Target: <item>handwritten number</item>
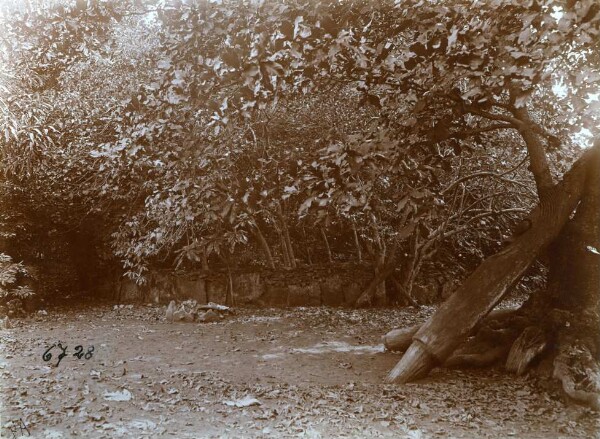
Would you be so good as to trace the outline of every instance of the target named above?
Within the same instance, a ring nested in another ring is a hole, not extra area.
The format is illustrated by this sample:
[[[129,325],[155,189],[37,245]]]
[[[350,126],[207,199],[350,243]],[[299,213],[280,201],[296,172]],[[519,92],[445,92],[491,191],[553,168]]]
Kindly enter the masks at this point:
[[[50,361],[52,357],[52,354],[49,352],[57,345],[55,344],[54,344],[44,352],[43,357],[42,357],[45,362]]]
[[[66,352],[68,346],[65,346],[63,349],[62,343],[59,342],[57,345],[62,351],[59,355],[58,357],[58,361],[56,365],[56,367],[58,367],[62,359],[67,355]]]
[[[75,351],[77,351],[72,355],[80,359],[82,358],[84,354],[83,351],[83,346],[81,345],[79,345],[75,347]]]
[[[23,430],[27,431],[28,436],[30,436],[30,432],[27,427],[22,418],[19,418],[20,424],[20,426],[19,426],[21,434],[23,434]]]
[[[15,425],[11,425],[11,427],[9,427],[9,428],[13,435],[12,437],[15,438],[19,437],[17,435],[17,427]]]
[[[50,361],[53,357],[51,351],[54,347],[58,347],[62,352],[58,356],[58,361],[54,367],[58,367],[61,361],[67,354],[66,352],[68,347],[67,345],[63,346],[60,341],[54,344],[49,348],[45,351],[42,357],[45,362]],[[91,359],[93,355],[95,349],[93,345],[88,347],[87,351],[84,355],[82,345],[77,345],[75,348],[75,352],[72,356],[76,357],[80,360],[83,356],[87,360]]]
[[[27,426],[24,421],[20,418],[19,417],[19,421],[11,421],[11,425],[7,427],[3,427],[3,428],[7,428],[12,434],[11,438],[17,438],[18,436],[18,430],[21,430],[20,431],[19,435],[22,436],[24,431],[28,432],[27,433],[27,436],[31,436],[31,434]],[[0,432],[0,436],[2,435]]]

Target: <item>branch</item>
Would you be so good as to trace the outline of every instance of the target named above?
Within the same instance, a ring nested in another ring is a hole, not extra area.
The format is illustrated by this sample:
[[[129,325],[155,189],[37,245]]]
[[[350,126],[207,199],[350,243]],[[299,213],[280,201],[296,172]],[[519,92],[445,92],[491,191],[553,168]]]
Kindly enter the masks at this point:
[[[500,174],[494,172],[486,171],[482,171],[460,178],[452,183],[450,185],[440,192],[440,195],[443,195],[449,191],[458,184],[459,184],[468,180],[476,178],[489,176],[490,177],[496,178],[502,181],[520,186],[529,189],[528,185],[524,183],[503,177],[506,173]]]
[[[533,174],[538,192],[541,199],[543,194],[551,188],[554,184],[544,146],[540,140],[538,131],[535,129],[540,127],[532,121],[525,106],[520,108],[515,108],[514,113],[522,122],[518,129],[525,142],[530,160],[530,164],[529,168]]]
[[[456,218],[458,218],[458,214],[463,214],[471,211],[478,204],[482,203],[487,200],[493,200],[498,198],[502,196],[507,196],[518,197],[520,195],[512,191],[501,191],[497,192],[483,196],[477,199],[463,210],[462,212],[458,212]]]
[[[465,104],[464,108],[467,112],[492,120],[505,122],[509,124],[514,128],[518,129],[522,126],[522,122],[518,119],[512,116],[507,115],[503,114],[493,113]]]
[[[469,218],[463,225],[455,229],[448,232],[442,232],[439,239],[444,239],[461,232],[468,230],[472,230],[473,228],[470,224],[475,221],[486,217],[493,216],[498,216],[503,214],[518,213],[526,213],[530,212],[526,209],[518,208],[510,208],[501,210],[487,211]]]
[[[509,174],[515,171],[519,168],[524,164],[528,157],[526,154],[525,156],[517,165],[510,169],[498,175],[503,176]]]
[[[493,102],[492,105],[510,111],[514,116],[505,114],[493,113],[468,104],[459,96],[447,94],[446,97],[455,102],[461,103],[466,112],[483,117],[490,120],[505,122],[509,126],[503,126],[501,123],[488,130],[497,129],[514,128],[520,131],[527,129],[547,139],[555,138],[555,136],[533,121],[528,117],[522,118],[523,110],[527,113],[527,109],[521,108],[517,109],[514,105],[497,102]],[[511,96],[511,101],[515,100]],[[511,89],[511,95],[514,93]]]
[[[499,123],[497,124],[493,124],[486,127],[479,128],[470,130],[460,131],[456,133],[452,133],[448,138],[459,138],[473,135],[496,130],[505,129],[512,129],[516,128],[512,125],[507,123]]]
[[[512,116],[503,114],[493,113],[483,110],[472,105],[467,104],[459,95],[447,94],[446,93],[445,97],[453,101],[461,104],[464,110],[469,113],[478,115],[487,119],[492,120],[505,122],[511,125],[511,127],[516,128],[522,125],[522,122],[518,119]]]

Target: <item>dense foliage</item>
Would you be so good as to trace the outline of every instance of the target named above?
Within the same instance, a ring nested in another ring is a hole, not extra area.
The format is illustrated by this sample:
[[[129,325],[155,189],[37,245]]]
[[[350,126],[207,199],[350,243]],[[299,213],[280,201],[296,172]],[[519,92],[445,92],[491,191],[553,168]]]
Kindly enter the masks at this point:
[[[6,4],[2,18],[0,89],[0,142],[2,178],[7,184],[2,196],[37,222],[27,233],[56,233],[79,249],[84,242],[88,251],[71,259],[109,265],[116,260],[140,283],[151,266],[205,267],[209,264],[256,263],[274,267],[348,259],[372,263],[378,270],[390,264],[397,265],[398,286],[410,295],[413,285],[436,285],[463,274],[500,247],[510,228],[536,200],[535,184],[527,169],[526,124],[543,140],[556,175],[568,167],[580,146],[600,130],[598,109],[600,10],[596,1],[347,1],[184,1],[178,0],[118,1],[113,0]],[[48,247],[58,253],[57,238]],[[22,258],[36,260],[32,252]]]

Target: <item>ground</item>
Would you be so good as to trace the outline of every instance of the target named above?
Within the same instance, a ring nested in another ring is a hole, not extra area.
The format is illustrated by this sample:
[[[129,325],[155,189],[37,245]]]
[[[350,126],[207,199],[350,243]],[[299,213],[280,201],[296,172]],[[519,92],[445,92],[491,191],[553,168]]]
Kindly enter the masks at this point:
[[[473,370],[438,370],[421,382],[405,385],[382,385],[385,375],[399,359],[399,354],[383,352],[379,337],[389,329],[421,322],[434,310],[430,307],[398,309],[358,310],[323,308],[269,309],[237,309],[236,314],[216,323],[167,323],[164,318],[165,307],[136,305],[131,308],[103,306],[48,310],[48,314],[13,321],[12,329],[0,330],[0,368],[2,437],[12,437],[10,429],[28,436],[17,424],[21,418],[32,437],[47,438],[77,437],[88,438],[320,437],[461,438],[600,438],[600,413],[568,403],[552,388],[530,376],[514,377],[499,369]],[[59,348],[52,348],[49,362],[42,359],[46,350],[60,340],[68,353],[57,366]],[[73,356],[76,345],[82,345],[84,355],[93,344],[95,351],[79,359]]]

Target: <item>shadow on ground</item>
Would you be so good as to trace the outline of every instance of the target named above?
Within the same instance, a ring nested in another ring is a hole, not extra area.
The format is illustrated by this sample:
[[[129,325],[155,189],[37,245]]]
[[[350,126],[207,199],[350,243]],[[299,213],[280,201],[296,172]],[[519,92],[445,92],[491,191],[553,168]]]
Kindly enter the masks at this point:
[[[21,418],[33,437],[50,438],[174,437],[179,438],[230,437],[278,437],[427,438],[431,437],[504,438],[582,438],[599,437],[600,421],[596,412],[564,402],[553,390],[547,390],[532,378],[510,376],[499,370],[436,371],[424,382],[400,386],[381,383],[400,355],[383,352],[379,337],[393,327],[409,325],[425,320],[433,308],[393,310],[350,310],[325,308],[267,309],[244,309],[218,323],[165,323],[164,308],[137,306],[132,308],[90,307],[77,310],[55,309],[45,315],[15,321],[13,328],[0,332],[3,437],[10,436]],[[67,354],[56,367],[60,348],[51,349],[52,359],[46,362],[42,357],[46,350],[60,340]],[[74,357],[76,345],[81,345],[82,358]],[[89,345],[95,347],[86,360]]]

